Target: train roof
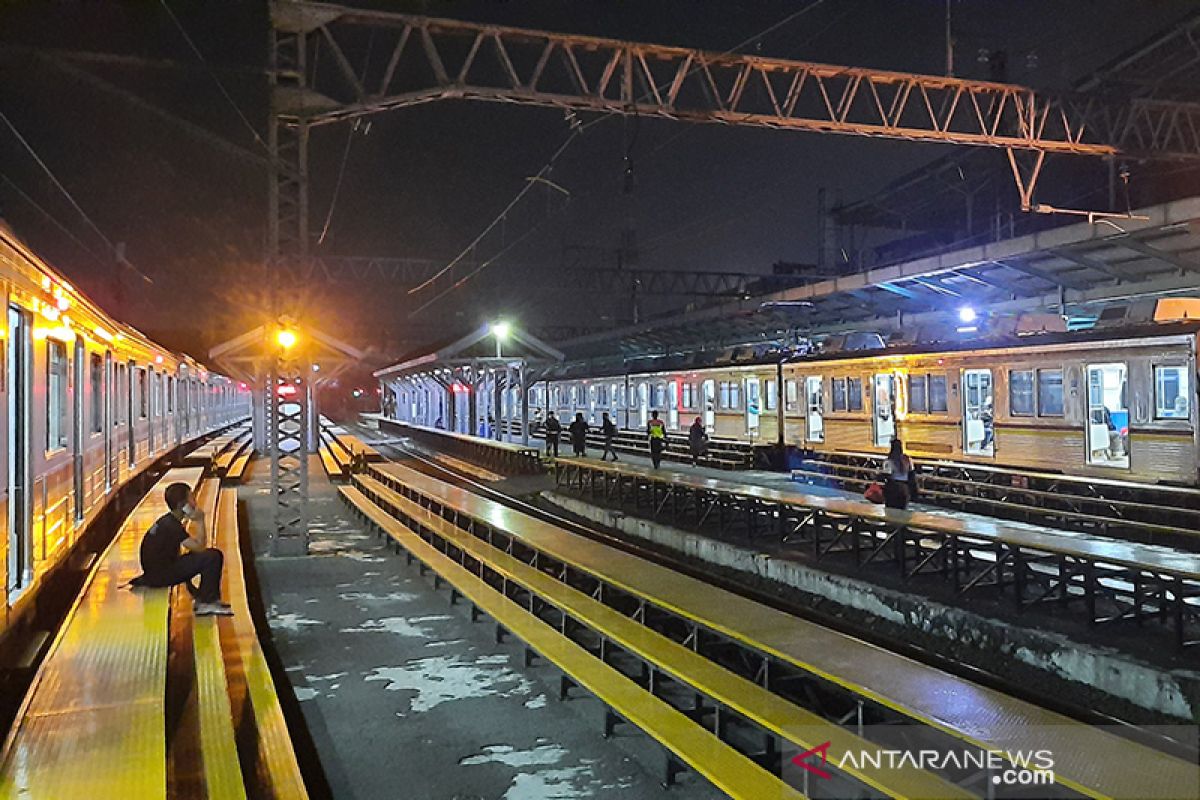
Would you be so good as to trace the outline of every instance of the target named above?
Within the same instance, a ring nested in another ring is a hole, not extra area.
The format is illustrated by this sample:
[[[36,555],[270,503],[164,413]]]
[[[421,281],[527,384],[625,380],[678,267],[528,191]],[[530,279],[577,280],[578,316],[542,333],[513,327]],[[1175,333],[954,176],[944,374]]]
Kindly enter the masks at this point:
[[[610,377],[632,373],[655,373],[726,367],[730,368],[783,363],[800,363],[838,361],[889,356],[969,352],[973,350],[1011,349],[1176,336],[1194,336],[1200,333],[1200,320],[1183,320],[1112,328],[1106,327],[1064,332],[1047,332],[1035,334],[964,338],[958,341],[943,341],[845,349],[833,352],[826,350],[801,352],[794,349],[751,345],[726,349],[630,359],[592,359],[551,366],[539,372],[539,379],[573,379]]]

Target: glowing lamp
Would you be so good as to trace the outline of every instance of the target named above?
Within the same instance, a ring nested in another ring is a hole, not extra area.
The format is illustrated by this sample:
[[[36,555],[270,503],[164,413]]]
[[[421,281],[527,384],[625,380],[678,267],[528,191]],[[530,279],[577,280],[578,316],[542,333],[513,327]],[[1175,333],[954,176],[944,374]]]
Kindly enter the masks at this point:
[[[288,329],[282,329],[277,332],[276,339],[277,343],[284,349],[290,349],[296,344],[297,338],[296,333]]]
[[[511,327],[509,323],[504,321],[500,321],[491,325],[490,331],[499,341],[506,341],[511,331]]]
[[[970,324],[975,322],[978,316],[976,310],[969,306],[964,306],[958,309],[958,317],[960,321],[965,324]]]

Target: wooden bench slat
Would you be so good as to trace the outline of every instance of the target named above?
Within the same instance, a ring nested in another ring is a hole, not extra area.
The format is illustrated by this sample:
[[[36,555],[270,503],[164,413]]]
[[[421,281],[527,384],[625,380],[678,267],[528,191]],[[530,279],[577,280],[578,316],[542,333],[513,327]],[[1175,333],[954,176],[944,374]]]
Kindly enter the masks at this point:
[[[399,544],[456,587],[463,596],[511,632],[628,721],[645,732],[732,798],[751,800],[772,798],[800,800],[803,796],[684,715],[519,606],[437,550],[352,487],[338,487],[340,492]]]

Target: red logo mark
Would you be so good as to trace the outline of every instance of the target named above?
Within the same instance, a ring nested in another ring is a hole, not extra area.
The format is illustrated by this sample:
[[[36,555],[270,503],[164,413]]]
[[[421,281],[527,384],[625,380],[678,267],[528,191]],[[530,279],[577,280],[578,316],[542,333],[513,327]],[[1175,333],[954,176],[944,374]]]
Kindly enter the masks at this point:
[[[807,758],[814,754],[820,754],[820,763],[823,767],[827,762],[828,750],[831,744],[830,740],[826,742],[799,754],[792,759],[792,763],[814,774],[823,779],[830,779],[832,775],[814,764],[808,763]]]

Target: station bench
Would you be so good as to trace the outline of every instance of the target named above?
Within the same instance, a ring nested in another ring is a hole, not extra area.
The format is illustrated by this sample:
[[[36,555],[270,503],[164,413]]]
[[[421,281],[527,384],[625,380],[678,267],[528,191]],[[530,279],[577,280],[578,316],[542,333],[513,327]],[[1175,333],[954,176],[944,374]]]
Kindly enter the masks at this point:
[[[307,794],[271,677],[257,639],[247,599],[239,546],[236,489],[222,489],[218,478],[203,479],[204,467],[182,467],[168,470],[136,505],[96,564],[38,672],[0,756],[0,799],[73,797],[166,798],[183,790],[172,783],[182,775],[198,776],[201,787],[190,790],[212,800],[268,796],[281,800],[306,800]],[[140,570],[138,550],[143,533],[166,511],[163,490],[178,480],[197,490],[197,504],[207,512],[209,544],[224,551],[223,594],[233,605],[234,617],[193,617],[188,593],[180,589],[122,589]],[[181,700],[167,696],[167,682],[195,687]],[[168,737],[167,718],[178,719],[173,735]]]
[[[787,740],[803,751],[829,741],[837,752],[851,751],[875,754],[880,747],[815,714],[780,698],[768,689],[730,671],[688,647],[661,634],[540,569],[493,546],[370,476],[358,475],[355,480],[363,494],[399,517],[411,529],[426,529],[467,558],[486,566],[511,586],[519,586],[530,595],[558,609],[561,615],[589,628],[601,637],[601,654],[608,654],[605,645],[615,645],[653,670],[652,675],[667,676],[697,696],[711,699],[714,729],[726,729],[729,712],[754,724],[771,736]],[[966,798],[975,796],[936,775],[909,767],[892,770],[852,764],[842,776],[892,796],[903,798]],[[850,794],[864,790],[861,786],[843,787]],[[692,711],[698,724],[704,715],[697,709]],[[772,743],[765,751],[778,752]],[[656,684],[651,676],[649,686]]]
[[[164,487],[178,480],[197,488],[204,470],[196,466],[168,470],[150,489],[122,523],[114,539],[95,564],[33,680],[0,756],[0,799],[94,797],[165,798],[167,794],[166,691],[171,592],[166,589],[127,590],[121,587],[140,573],[139,548],[142,535],[165,510]]]
[[[1055,753],[1055,780],[1061,785],[1090,797],[1196,796],[1200,789],[1200,769],[1197,765],[837,632],[592,540],[565,532],[560,528],[395,464],[373,466],[370,476],[500,548],[527,547],[539,552],[538,567],[551,573],[572,571],[595,580],[601,588],[628,594],[660,613],[683,621],[705,639],[735,643],[759,655],[763,675],[795,671],[858,699],[861,709],[897,722],[916,723],[972,747],[1001,752],[1019,747],[1027,750],[1048,749]],[[1140,765],[1136,772],[1127,769],[1132,760]]]
[[[480,464],[499,473],[510,474],[541,474],[543,470],[538,446],[504,442],[451,432],[386,418],[380,418],[379,423],[381,430],[397,435],[410,437],[430,447]]]
[[[483,611],[496,622],[498,640],[506,630],[564,674],[559,697],[565,700],[571,685],[582,686],[606,706],[605,735],[610,735],[617,716],[646,732],[670,754],[664,766],[664,783],[673,783],[678,762],[689,766],[733,798],[749,800],[764,798],[799,800],[804,796],[741,754],[687,716],[528,611],[445,554],[353,487],[338,487],[343,496],[401,548],[453,587],[453,597],[461,596],[472,604],[472,616]]]

